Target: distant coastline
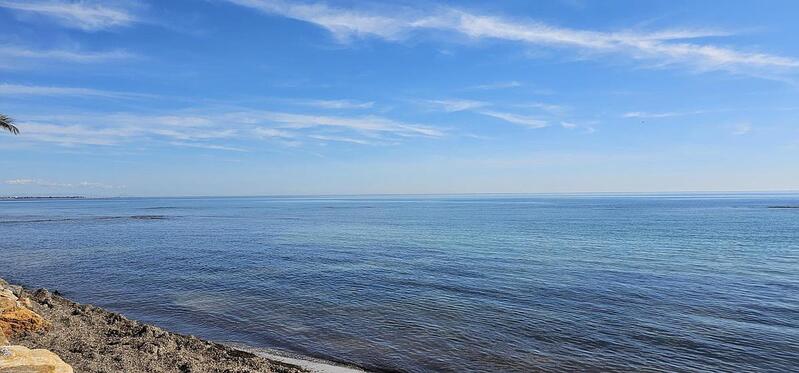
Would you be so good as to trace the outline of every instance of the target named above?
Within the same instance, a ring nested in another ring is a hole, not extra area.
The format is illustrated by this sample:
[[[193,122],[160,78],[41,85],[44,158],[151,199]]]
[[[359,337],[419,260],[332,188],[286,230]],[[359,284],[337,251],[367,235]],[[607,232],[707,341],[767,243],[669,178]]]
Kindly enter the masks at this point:
[[[0,200],[24,200],[53,199],[85,199],[85,196],[0,196]]]

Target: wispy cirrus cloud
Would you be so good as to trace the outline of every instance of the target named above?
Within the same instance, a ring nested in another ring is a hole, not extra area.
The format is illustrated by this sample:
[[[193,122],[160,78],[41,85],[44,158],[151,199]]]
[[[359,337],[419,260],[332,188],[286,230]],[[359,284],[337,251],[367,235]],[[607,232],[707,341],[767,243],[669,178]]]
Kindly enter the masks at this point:
[[[492,111],[480,111],[477,113],[487,116],[493,117],[513,124],[520,125],[530,128],[543,128],[548,126],[547,121],[535,117],[504,112]]]
[[[496,110],[495,107],[504,105],[496,105],[490,102],[460,99],[444,99],[442,100],[428,100],[420,102],[424,105],[433,107],[438,110],[449,113],[460,112],[470,112],[498,119],[513,124],[535,129],[547,127],[549,124],[547,120],[540,117],[505,111]],[[527,104],[509,105],[515,107],[534,108],[546,112],[548,117],[564,115],[566,107],[552,104],[534,103],[525,103]]]
[[[622,116],[624,118],[637,118],[646,119],[665,118],[682,116],[702,114],[708,111],[695,110],[697,111],[692,111],[680,112],[676,111],[670,112],[645,112],[637,111],[624,113]]]
[[[735,125],[732,132],[733,135],[739,136],[748,134],[752,129],[751,124],[747,123],[741,123],[736,125]]]
[[[623,118],[664,118],[683,115],[682,113],[674,112],[661,112],[657,113],[647,112],[639,112],[627,112],[622,115]]]
[[[694,41],[701,38],[730,36],[732,32],[704,29],[673,29],[653,31],[599,31],[561,27],[535,21],[510,19],[498,16],[486,15],[449,7],[439,7],[431,9],[382,8],[358,9],[330,6],[323,3],[303,3],[274,0],[227,0],[231,3],[314,24],[327,30],[341,42],[360,37],[374,37],[392,41],[406,39],[412,32],[449,32],[475,40],[490,39],[519,43],[523,45],[568,49],[585,54],[625,56],[634,60],[650,61],[653,66],[682,66],[701,71],[724,71],[757,75],[765,71],[772,73],[774,69],[795,69],[799,67],[799,59],[758,52],[746,51]]]
[[[523,86],[523,84],[517,81],[507,81],[505,82],[498,82],[483,84],[467,87],[468,90],[495,90],[504,89],[515,88]]]
[[[295,144],[304,139],[310,139],[358,144],[387,144],[411,137],[436,138],[445,136],[446,131],[441,128],[414,123],[403,122],[384,117],[372,115],[353,116],[304,114],[258,110],[203,111],[189,110],[160,115],[129,113],[95,113],[56,115],[19,115],[18,126],[22,132],[19,141],[53,143],[66,146],[92,145],[97,146],[113,146],[136,142],[141,143],[158,142],[179,146],[221,150],[242,151],[247,149],[239,144],[260,140],[290,141]],[[382,139],[378,143],[373,139]]]
[[[169,144],[177,146],[216,150],[230,151],[237,152],[248,152],[248,150],[240,147],[227,146],[223,145],[202,143],[194,142],[186,142],[174,141],[169,143]]]
[[[118,98],[155,98],[155,95],[127,92],[109,91],[90,88],[76,87],[43,86],[31,85],[24,85],[0,83],[0,96],[4,95],[17,97],[22,96],[64,96],[87,97]]]
[[[563,114],[569,111],[569,107],[562,105],[540,102],[530,102],[526,103],[515,105],[516,106],[526,108],[531,108],[536,109],[553,114]]]
[[[425,101],[425,104],[435,107],[437,109],[442,110],[446,112],[455,112],[472,110],[490,105],[488,103],[480,101],[460,99],[445,99],[443,100],[429,100]]]
[[[94,64],[127,60],[138,58],[138,56],[124,50],[98,51],[89,51],[74,49],[37,49],[25,47],[17,45],[0,45],[0,68],[16,70],[30,68],[48,63],[55,62],[65,62],[79,64]]]
[[[297,101],[298,104],[325,109],[368,109],[374,107],[374,102],[370,101],[366,102],[351,100],[304,100],[300,101]]]
[[[245,114],[258,119],[275,123],[284,128],[302,128],[329,127],[340,128],[364,132],[379,132],[388,133],[404,137],[412,136],[419,137],[440,137],[444,135],[443,130],[434,127],[411,123],[401,122],[386,118],[372,115],[362,116],[338,116],[316,115],[264,111],[260,112]]]
[[[374,144],[374,142],[363,139],[354,138],[350,137],[339,136],[317,135],[310,135],[309,138],[326,141],[341,142],[357,144],[362,145],[370,145]]]
[[[20,1],[16,0],[0,0],[0,7],[11,9],[24,13],[38,15],[52,19],[67,27],[80,29],[86,31],[95,31],[130,25],[138,20],[131,10],[122,6],[131,4],[111,1],[85,1],[31,0]]]
[[[21,133],[22,136],[21,141],[28,141],[52,143],[66,146],[89,145],[99,145],[106,146],[118,144],[140,133],[140,131],[131,128],[117,127],[112,127],[102,128],[80,124],[69,124],[62,122],[29,121],[19,121],[18,126],[22,128]]]

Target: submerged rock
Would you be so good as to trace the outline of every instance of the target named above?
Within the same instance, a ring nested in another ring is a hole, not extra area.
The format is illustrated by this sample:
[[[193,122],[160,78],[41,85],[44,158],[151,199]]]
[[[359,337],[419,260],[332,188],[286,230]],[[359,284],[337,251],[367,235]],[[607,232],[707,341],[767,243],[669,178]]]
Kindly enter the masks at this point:
[[[6,346],[0,348],[0,373],[73,373],[72,367],[64,362],[59,356],[47,350],[41,349],[32,349],[22,346]]]

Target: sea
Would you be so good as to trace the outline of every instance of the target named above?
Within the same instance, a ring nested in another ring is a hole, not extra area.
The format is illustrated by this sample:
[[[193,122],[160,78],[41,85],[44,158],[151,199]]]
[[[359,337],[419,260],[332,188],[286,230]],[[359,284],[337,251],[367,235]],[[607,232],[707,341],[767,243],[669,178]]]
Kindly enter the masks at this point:
[[[0,277],[33,288],[46,287],[81,303],[90,303],[172,331],[227,343],[350,364],[372,371],[421,372],[544,372],[569,371],[732,372],[786,372],[799,370],[799,193],[704,193],[700,194],[457,195],[182,198],[33,199],[0,201]]]

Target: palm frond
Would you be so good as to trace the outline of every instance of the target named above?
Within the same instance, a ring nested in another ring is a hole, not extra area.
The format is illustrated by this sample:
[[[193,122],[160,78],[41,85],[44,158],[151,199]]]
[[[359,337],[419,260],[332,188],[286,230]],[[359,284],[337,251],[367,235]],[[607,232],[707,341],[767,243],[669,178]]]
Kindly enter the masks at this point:
[[[19,130],[14,124],[14,120],[6,115],[0,114],[0,129],[3,129],[8,131],[15,135],[19,134]]]

